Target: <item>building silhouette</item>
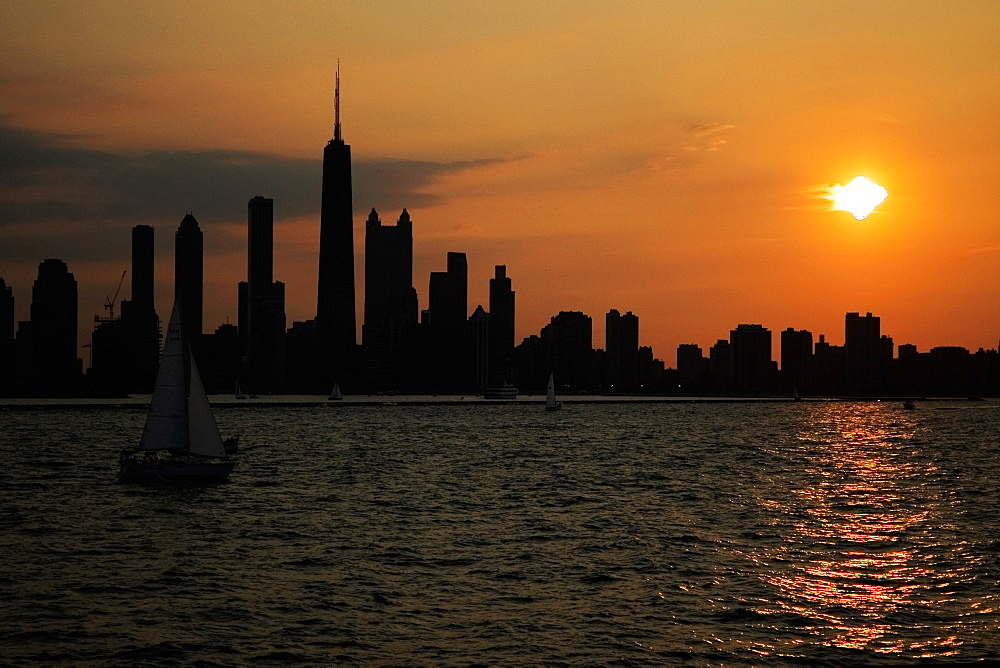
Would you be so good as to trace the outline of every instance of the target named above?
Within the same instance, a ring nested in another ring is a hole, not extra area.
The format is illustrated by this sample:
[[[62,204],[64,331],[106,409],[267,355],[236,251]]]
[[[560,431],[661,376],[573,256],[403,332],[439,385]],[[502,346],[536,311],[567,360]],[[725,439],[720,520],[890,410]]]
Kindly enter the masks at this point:
[[[515,292],[512,288],[512,281],[506,274],[506,265],[495,265],[495,276],[489,280],[489,340],[488,383],[497,385],[514,383],[515,311]]]
[[[708,371],[708,361],[704,356],[701,347],[695,344],[680,344],[677,349],[677,379],[681,391],[686,393],[693,392],[701,392],[705,390]]]
[[[639,348],[638,317],[629,312],[622,316],[616,309],[611,309],[606,315],[606,340],[607,388],[614,392],[634,392],[639,389]]]
[[[203,330],[203,252],[204,246],[203,235],[197,220],[191,213],[187,213],[181,222],[175,235],[174,287],[176,297],[180,303],[182,325],[192,344],[192,348],[196,349]]]
[[[719,339],[709,350],[709,376],[710,380],[709,387],[713,392],[726,393],[733,391],[734,386],[734,372],[732,347],[728,339]]]
[[[473,313],[469,318],[467,328],[467,340],[469,344],[471,364],[471,380],[477,392],[482,392],[488,384],[491,332],[491,316],[481,305],[477,305]]]
[[[365,250],[365,293],[362,337],[366,386],[380,390],[398,389],[402,385],[408,384],[413,372],[407,362],[414,356],[415,331],[418,321],[418,303],[412,277],[413,236],[411,219],[407,211],[403,210],[395,226],[384,226],[373,208],[366,221]]]
[[[741,324],[729,333],[732,355],[734,385],[737,391],[754,393],[764,391],[769,387],[772,363],[771,352],[771,331],[758,324]]]
[[[424,344],[427,348],[427,353],[424,357],[430,364],[424,368],[423,377],[427,379],[439,390],[465,390],[474,385],[474,374],[467,344],[468,292],[468,269],[466,253],[447,252],[447,269],[443,272],[431,272],[429,280],[428,305],[423,324],[425,329]]]
[[[880,318],[869,313],[863,316],[856,312],[849,312],[845,318],[845,378],[847,391],[853,393],[875,393],[882,389],[885,366],[884,350],[880,332]]]
[[[845,385],[845,369],[846,359],[844,346],[838,346],[825,341],[825,335],[821,334],[814,347],[813,365],[816,394],[831,395],[843,393]]]
[[[273,280],[273,199],[256,196],[248,200],[248,281],[240,285],[239,334],[245,348],[246,360],[240,372],[244,389],[254,392],[277,392],[283,387],[285,372],[285,329],[284,284]]]
[[[784,383],[791,392],[800,394],[813,392],[813,342],[812,333],[806,330],[795,330],[790,327],[781,332],[780,336],[781,354],[781,372]]]
[[[324,387],[338,381],[342,388],[351,383],[357,374],[356,346],[357,342],[355,302],[353,208],[350,146],[343,141],[340,117],[340,78],[338,69],[335,92],[335,112],[334,135],[324,148],[323,161],[316,326],[317,334],[318,375],[317,382]]]
[[[593,331],[592,318],[579,311],[564,311],[551,318],[550,322],[541,329],[541,339],[549,372],[553,374],[559,387],[574,390],[592,390],[596,384],[594,378],[599,376],[593,367],[594,353],[592,343]],[[537,386],[544,386],[547,381],[547,372],[544,379],[536,379]]]
[[[15,303],[12,288],[6,285],[2,277],[0,280],[0,395],[8,394],[12,391],[13,369],[13,364],[15,309]]]
[[[655,358],[653,350],[651,346],[641,346],[639,349],[639,373],[640,391],[660,393],[664,388],[665,364],[662,360]]]
[[[161,338],[160,321],[155,309],[154,298],[155,276],[155,229],[147,225],[137,225],[132,228],[131,243],[131,300],[121,300],[121,319],[124,332],[127,363],[129,371],[125,379],[125,391],[142,393],[151,392],[158,367],[160,338]]]
[[[21,392],[29,396],[45,395],[72,396],[82,390],[82,360],[77,356],[78,334],[78,297],[77,282],[65,263],[59,259],[46,259],[39,265],[38,276],[33,285],[29,320],[19,323],[15,344],[15,374]]]

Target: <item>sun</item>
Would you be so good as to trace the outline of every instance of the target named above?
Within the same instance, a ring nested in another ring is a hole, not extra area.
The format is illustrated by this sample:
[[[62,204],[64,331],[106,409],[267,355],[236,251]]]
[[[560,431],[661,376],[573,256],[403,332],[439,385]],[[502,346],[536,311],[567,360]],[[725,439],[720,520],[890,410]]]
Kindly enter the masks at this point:
[[[880,204],[887,198],[888,194],[886,189],[862,176],[857,176],[846,187],[839,184],[830,187],[825,197],[833,202],[833,210],[841,210],[851,212],[857,220],[863,220]]]

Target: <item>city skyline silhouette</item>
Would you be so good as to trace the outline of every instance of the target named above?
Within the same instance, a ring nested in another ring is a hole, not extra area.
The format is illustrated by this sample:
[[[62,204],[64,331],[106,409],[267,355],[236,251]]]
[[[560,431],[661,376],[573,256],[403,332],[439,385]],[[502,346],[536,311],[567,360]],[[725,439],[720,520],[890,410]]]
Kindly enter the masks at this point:
[[[465,252],[469,260],[469,305],[486,304],[494,266],[505,265],[519,292],[516,340],[537,333],[556,312],[579,310],[593,317],[595,341],[603,341],[604,316],[611,308],[641,316],[640,338],[669,364],[678,345],[694,343],[706,349],[738,323],[808,330],[839,346],[844,312],[877,313],[898,343],[992,349],[997,345],[996,256],[994,168],[975,129],[990,107],[974,91],[991,89],[997,69],[979,56],[992,44],[974,29],[995,17],[993,7],[946,12],[930,3],[916,3],[905,13],[867,7],[866,28],[826,7],[808,15],[770,6],[746,15],[711,12],[682,2],[673,8],[624,9],[611,25],[583,8],[560,17],[540,9],[517,12],[471,9],[445,20],[411,7],[411,25],[424,31],[376,59],[395,29],[380,9],[350,10],[360,25],[380,28],[369,45],[344,26],[329,27],[332,49],[309,43],[271,44],[266,51],[285,70],[256,70],[253,89],[240,88],[253,55],[239,45],[215,61],[179,48],[155,64],[122,47],[111,21],[76,22],[81,36],[67,35],[66,49],[85,37],[98,47],[75,66],[57,60],[40,24],[13,5],[4,12],[25,37],[8,49],[37,56],[10,60],[3,86],[11,103],[3,124],[6,233],[0,274],[14,290],[19,321],[27,318],[30,287],[40,260],[63,259],[79,280],[81,338],[128,265],[130,228],[143,223],[158,230],[156,304],[161,316],[172,289],[171,245],[164,238],[190,210],[205,234],[205,329],[239,320],[233,285],[246,279],[246,202],[256,194],[274,200],[274,276],[286,285],[288,323],[315,316],[323,144],[330,139],[337,55],[343,56],[345,136],[353,149],[356,337],[362,338],[365,218],[373,207],[390,222],[405,208],[414,222],[414,285],[424,307],[429,278],[449,251]],[[813,187],[847,182],[860,173],[887,187],[891,197],[863,222],[811,195]],[[66,81],[96,91],[90,72],[98,55],[110,66],[113,97],[101,106],[93,95],[76,96],[77,113],[68,114]],[[246,16],[237,11],[228,25],[210,20],[192,33],[217,50],[231,47]],[[290,37],[325,11],[310,7],[298,18],[275,12],[268,20],[275,35]],[[146,36],[154,23],[170,34],[185,22],[173,22],[138,11],[133,33]],[[606,48],[596,35],[635,34],[617,56],[594,63]],[[464,39],[478,47],[476,59],[439,59],[460,49]],[[149,104],[151,92],[171,100],[159,106]],[[933,40],[919,26],[938,25]],[[448,30],[464,18],[467,31]],[[72,23],[78,9],[61,9]],[[42,4],[36,18],[56,10]],[[554,34],[582,39],[542,40]],[[894,50],[878,41],[892,35]]]

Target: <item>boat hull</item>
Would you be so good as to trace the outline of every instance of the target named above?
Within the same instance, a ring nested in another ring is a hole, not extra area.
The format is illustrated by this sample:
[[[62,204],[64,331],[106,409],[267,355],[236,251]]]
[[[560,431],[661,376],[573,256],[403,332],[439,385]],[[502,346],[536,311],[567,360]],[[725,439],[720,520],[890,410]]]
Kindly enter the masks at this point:
[[[188,457],[161,456],[156,452],[140,453],[123,453],[119,461],[120,468],[117,480],[122,483],[170,483],[201,484],[226,482],[235,467],[235,462],[227,460],[204,460]]]

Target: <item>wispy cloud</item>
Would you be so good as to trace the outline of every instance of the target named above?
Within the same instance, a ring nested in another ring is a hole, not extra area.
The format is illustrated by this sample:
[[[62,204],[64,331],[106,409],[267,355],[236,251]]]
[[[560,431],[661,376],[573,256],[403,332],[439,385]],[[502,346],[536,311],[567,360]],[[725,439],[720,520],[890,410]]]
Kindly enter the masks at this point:
[[[680,137],[670,149],[647,159],[646,164],[647,168],[653,171],[681,169],[696,164],[698,157],[703,153],[719,151],[727,142],[729,134],[736,126],[730,123],[716,122],[711,122],[688,126],[684,130]]]
[[[0,257],[22,256],[26,246],[42,246],[57,225],[61,241],[75,238],[99,249],[102,240],[135,224],[180,220],[187,211],[193,211],[203,225],[245,221],[247,199],[258,194],[274,198],[277,225],[280,221],[319,213],[322,161],[239,151],[112,151],[74,147],[72,137],[0,125],[0,230],[19,239],[18,250],[9,243],[0,244]],[[418,208],[442,203],[442,197],[433,192],[432,183],[445,175],[498,163],[499,159],[442,162],[378,158],[353,162],[353,180],[356,210],[360,213],[372,207],[390,211],[405,207]]]

